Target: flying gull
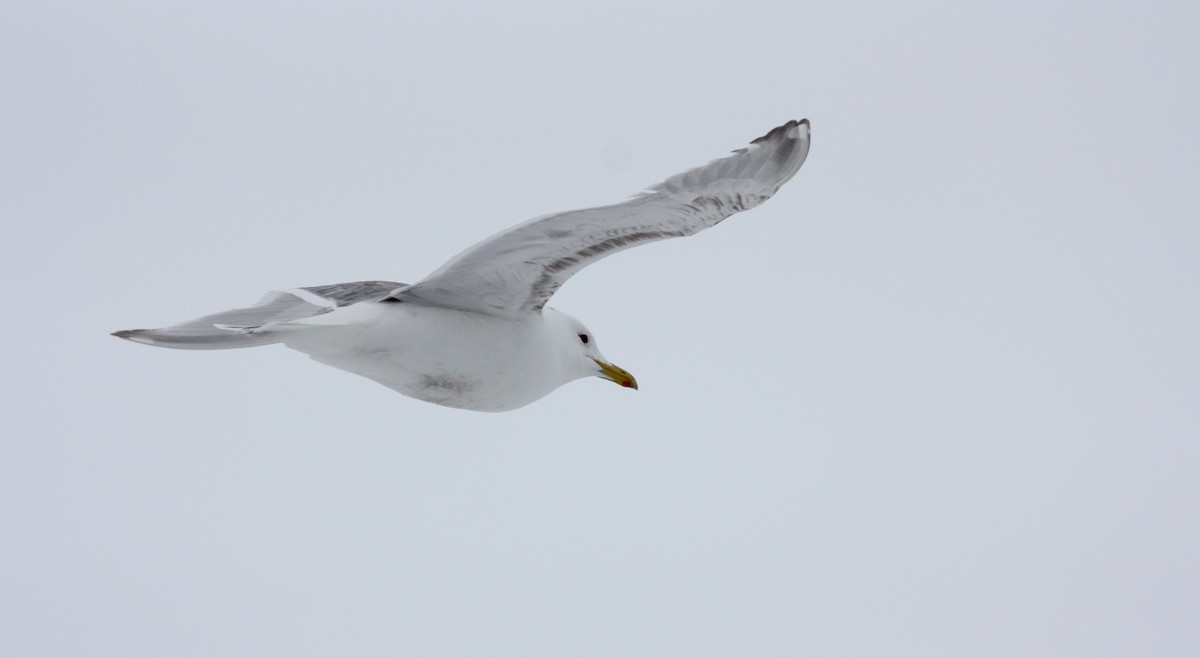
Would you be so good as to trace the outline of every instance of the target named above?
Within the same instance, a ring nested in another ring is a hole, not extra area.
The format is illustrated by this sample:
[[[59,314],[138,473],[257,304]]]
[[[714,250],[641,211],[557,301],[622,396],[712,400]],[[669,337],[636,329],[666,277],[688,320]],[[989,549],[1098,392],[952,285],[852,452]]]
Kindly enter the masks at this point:
[[[415,284],[373,280],[269,292],[256,306],[223,312],[159,329],[118,331],[112,335],[147,345],[186,349],[227,349],[281,343],[322,363],[372,379],[409,397],[451,407],[494,412],[516,409],[539,399],[567,382],[594,375],[636,390],[636,379],[601,355],[594,335],[578,320],[545,304],[574,273],[612,253],[653,241],[692,235],[767,200],[800,169],[810,148],[809,120],[792,120],[726,157],[667,179],[623,203],[542,216],[507,229],[467,249]]]

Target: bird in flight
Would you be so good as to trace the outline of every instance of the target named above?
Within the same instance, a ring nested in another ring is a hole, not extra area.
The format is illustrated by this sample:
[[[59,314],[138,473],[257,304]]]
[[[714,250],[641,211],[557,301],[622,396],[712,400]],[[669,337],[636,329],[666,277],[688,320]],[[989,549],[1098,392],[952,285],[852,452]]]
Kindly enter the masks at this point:
[[[415,284],[371,280],[270,292],[255,306],[221,312],[164,328],[117,331],[112,335],[151,346],[199,350],[237,348],[281,343],[325,364],[367,377],[410,397],[450,407],[495,412],[520,408],[577,379],[594,375],[636,390],[635,377],[603,357],[593,334],[576,318],[545,305],[555,292],[577,271],[615,252],[657,240],[689,236],[766,201],[801,168],[810,148],[810,126],[808,120],[788,121],[730,155],[672,177],[622,203],[547,215],[518,224],[470,247]]]

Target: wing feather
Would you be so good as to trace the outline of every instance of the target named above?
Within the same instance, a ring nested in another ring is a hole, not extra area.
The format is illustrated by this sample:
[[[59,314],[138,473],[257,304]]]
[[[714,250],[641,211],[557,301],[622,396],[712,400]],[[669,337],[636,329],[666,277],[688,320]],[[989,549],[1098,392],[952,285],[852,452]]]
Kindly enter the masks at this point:
[[[715,225],[730,215],[755,207],[769,198],[800,169],[809,151],[810,127],[807,119],[787,122],[726,157],[676,175],[619,204],[553,214],[532,219],[493,236],[460,253],[420,282],[393,292],[394,298],[507,316],[539,311],[559,287],[580,269],[612,253],[652,241],[688,236]]]
[[[362,281],[356,282],[300,288],[269,292],[254,306],[225,311],[158,329],[124,330],[113,334],[119,337],[149,345],[185,349],[218,349],[248,347],[276,342],[276,337],[256,331],[266,325],[278,326],[328,313],[340,307],[364,301],[377,301],[387,297],[390,292],[405,284],[387,281]]]

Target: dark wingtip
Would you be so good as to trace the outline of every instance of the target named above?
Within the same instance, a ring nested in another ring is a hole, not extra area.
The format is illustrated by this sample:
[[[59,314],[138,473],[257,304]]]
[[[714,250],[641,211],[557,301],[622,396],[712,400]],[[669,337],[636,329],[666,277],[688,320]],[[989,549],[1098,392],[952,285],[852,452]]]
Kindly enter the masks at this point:
[[[808,118],[800,120],[791,120],[782,125],[770,130],[767,134],[752,141],[751,144],[756,144],[774,139],[785,132],[800,125],[804,125],[807,130],[811,127]]]
[[[139,330],[121,330],[110,333],[112,336],[128,340],[132,338]]]

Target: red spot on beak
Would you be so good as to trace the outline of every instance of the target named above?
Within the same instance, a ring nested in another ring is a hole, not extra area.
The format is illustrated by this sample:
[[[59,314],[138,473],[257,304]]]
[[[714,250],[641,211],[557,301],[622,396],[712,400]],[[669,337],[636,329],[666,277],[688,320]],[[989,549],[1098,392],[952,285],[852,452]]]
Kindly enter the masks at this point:
[[[624,387],[632,387],[632,383],[627,380],[620,383]]]

